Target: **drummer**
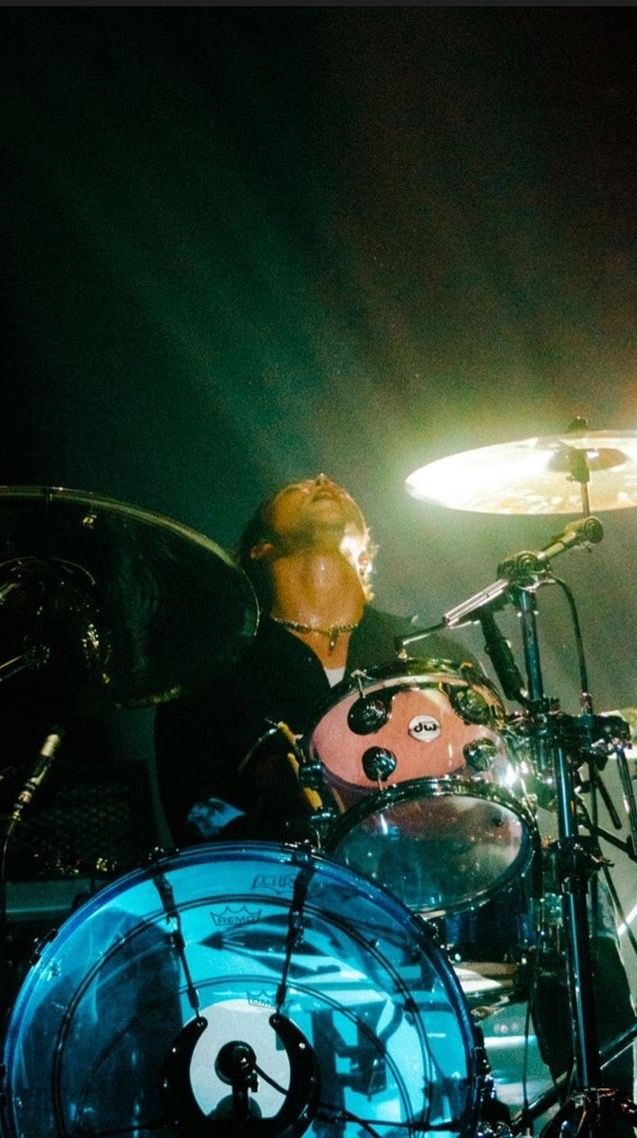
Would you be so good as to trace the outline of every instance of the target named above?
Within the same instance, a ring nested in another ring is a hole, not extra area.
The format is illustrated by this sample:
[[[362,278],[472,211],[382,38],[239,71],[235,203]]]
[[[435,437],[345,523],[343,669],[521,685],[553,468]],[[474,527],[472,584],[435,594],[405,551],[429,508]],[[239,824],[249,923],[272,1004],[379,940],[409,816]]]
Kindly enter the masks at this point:
[[[289,740],[277,725],[284,724],[288,734],[299,736],[311,727],[318,709],[329,705],[332,687],[359,669],[396,664],[395,639],[414,630],[408,622],[375,606],[372,582],[375,547],[362,511],[349,493],[323,473],[280,488],[259,506],[239,539],[237,555],[257,594],[261,616],[255,640],[232,672],[218,684],[158,708],[156,726],[157,775],[164,811],[177,845],[218,839],[278,841],[312,839],[311,810],[288,759]],[[556,1076],[568,1066],[570,1046],[562,959],[537,987],[532,1014],[545,1058]],[[601,996],[601,1038],[605,1040],[632,1022],[633,1013],[625,973],[614,941],[603,938],[596,984]],[[523,889],[513,890],[507,897],[480,910],[480,927],[488,932],[510,919],[513,947],[525,898]],[[463,661],[476,662],[454,638],[431,635],[427,640],[427,657],[459,666]],[[629,1051],[612,1070],[613,1082],[626,1095],[632,1092],[632,1064]],[[480,947],[488,960],[489,944]]]
[[[372,577],[375,547],[362,511],[349,493],[326,475],[322,474],[280,488],[259,506],[238,540],[238,561],[252,581],[262,614],[255,640],[230,676],[214,687],[158,709],[156,733],[158,783],[168,823],[177,844],[234,836],[276,841],[311,838],[308,806],[286,756],[290,749],[283,734],[271,726],[281,722],[295,735],[302,735],[317,708],[329,701],[331,688],[357,669],[396,663],[394,639],[413,630],[406,620],[382,611],[374,603]],[[454,639],[432,635],[427,642],[427,656],[458,662],[472,659]]]

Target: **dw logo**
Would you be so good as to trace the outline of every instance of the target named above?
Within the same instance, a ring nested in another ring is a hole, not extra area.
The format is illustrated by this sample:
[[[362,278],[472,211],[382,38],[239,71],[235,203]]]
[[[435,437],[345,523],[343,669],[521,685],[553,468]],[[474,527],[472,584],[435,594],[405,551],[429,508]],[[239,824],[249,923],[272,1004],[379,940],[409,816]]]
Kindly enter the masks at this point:
[[[408,732],[411,737],[422,743],[430,743],[437,739],[441,732],[441,727],[440,722],[430,715],[421,714],[412,718],[408,725]]]

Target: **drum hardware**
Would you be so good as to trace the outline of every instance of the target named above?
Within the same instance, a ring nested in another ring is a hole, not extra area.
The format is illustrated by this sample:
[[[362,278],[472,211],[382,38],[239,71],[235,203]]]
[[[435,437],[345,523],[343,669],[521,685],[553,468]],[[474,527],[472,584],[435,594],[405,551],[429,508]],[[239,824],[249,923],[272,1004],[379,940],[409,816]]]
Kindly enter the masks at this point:
[[[15,975],[18,964],[14,951],[14,939],[10,933],[7,894],[7,857],[10,838],[23,813],[47,775],[50,766],[64,733],[63,728],[56,728],[45,740],[34,767],[16,800],[10,813],[4,821],[4,832],[1,837],[0,862],[0,971],[3,977],[3,989],[10,992],[15,983]],[[26,671],[38,671],[48,663],[50,650],[43,645],[31,643],[25,636],[20,654],[4,662],[0,667],[0,684]],[[0,587],[0,608],[11,593],[19,588],[18,582],[14,580]],[[0,772],[0,782],[18,774],[18,767],[10,764]]]
[[[488,739],[479,739],[463,745],[463,755],[471,769],[478,772],[484,772],[490,770],[498,757],[498,749],[492,740]]]
[[[362,695],[352,706],[348,714],[348,726],[357,734],[363,735],[376,731],[388,721],[391,713],[391,705],[387,701]]]
[[[11,838],[24,813],[45,780],[65,734],[64,728],[55,727],[47,735],[41,747],[34,765],[22,787],[9,814],[4,823],[4,831],[1,836],[0,861],[0,968],[5,976],[10,976],[11,969],[15,969],[17,962],[11,958],[11,941],[8,918],[7,899],[7,857]]]
[[[350,729],[356,734],[364,735],[375,732],[385,725],[391,716],[393,693],[379,692],[373,696],[365,693],[365,683],[369,683],[370,675],[360,669],[352,673],[352,680],[356,683],[359,694],[359,698],[353,703],[348,712],[347,722]]]
[[[550,1109],[560,1102],[564,1094],[568,1094],[571,1080],[571,1072],[565,1072],[553,1079],[553,1085],[529,1102],[524,1112],[514,1115],[512,1119],[513,1134],[519,1134],[524,1132],[524,1127],[533,1120],[541,1117]],[[602,1070],[632,1045],[637,1036],[637,1023],[630,1028],[619,1034],[601,1049]],[[630,1118],[630,1108],[634,1105],[628,1102],[629,1111],[624,1116],[621,1111],[616,1116]],[[562,1138],[558,1130],[557,1136],[552,1134],[550,1138]]]
[[[574,1062],[575,1092],[543,1131],[543,1138],[554,1138],[570,1130],[582,1138],[606,1135],[611,1118],[637,1118],[637,1107],[617,1092],[600,1089],[601,1064],[593,996],[593,981],[586,904],[592,880],[602,864],[597,849],[582,839],[579,829],[576,789],[577,772],[583,763],[595,764],[597,740],[607,738],[609,725],[593,713],[579,636],[582,713],[578,718],[561,713],[558,701],[546,697],[542,675],[538,637],[536,595],[541,585],[554,583],[549,563],[556,556],[578,544],[600,541],[604,531],[597,519],[587,516],[571,524],[538,553],[520,552],[498,566],[499,580],[444,615],[438,627],[456,627],[468,620],[476,620],[478,611],[487,606],[500,606],[505,599],[514,604],[520,618],[527,684],[523,694],[535,764],[541,775],[550,770],[554,780],[558,825],[557,858],[566,950],[567,978]],[[433,629],[419,631],[396,643],[402,653]],[[612,730],[623,745],[630,737],[628,724],[612,724]],[[628,803],[632,843],[637,814],[633,797]],[[611,470],[615,462],[599,460],[598,469]],[[583,446],[589,455],[589,439]]]
[[[47,664],[50,656],[50,650],[46,646],[29,644],[26,637],[22,644],[23,651],[18,655],[4,662],[0,667],[0,684],[25,671],[38,670]],[[2,603],[2,598],[0,598],[0,606]]]
[[[513,1138],[513,1132],[511,1128],[511,1114],[506,1104],[498,1100],[495,1083],[485,1047],[482,1029],[476,1025],[476,1055],[481,1087],[478,1128],[476,1132],[475,1138]]]
[[[371,782],[376,782],[380,788],[395,771],[397,764],[397,758],[395,754],[386,748],[375,746],[369,748],[362,753],[361,760],[364,773]]]
[[[63,722],[76,715],[96,714],[113,707],[137,708],[177,697],[206,677],[218,677],[247,647],[257,627],[258,607],[250,582],[224,551],[208,538],[168,518],[106,498],[64,488],[0,487],[0,617],[5,651],[12,653],[0,666],[0,683],[28,682],[29,716],[41,706]],[[47,741],[9,816],[4,837],[4,852],[20,818],[47,774],[54,752]],[[2,893],[6,884],[6,855],[0,873]],[[0,902],[3,927],[6,923],[6,898]]]
[[[13,808],[7,819],[4,836],[3,857],[6,853],[7,845],[16,826],[21,820],[24,810],[29,806],[48,774],[54,759],[62,743],[65,733],[64,728],[54,727],[47,735],[40,749],[35,764],[17,798]]]
[[[447,693],[452,707],[466,724],[473,724],[493,727],[497,729],[501,728],[503,719],[499,705],[486,696],[493,694],[484,678],[480,676],[484,692],[474,683],[469,682],[465,685],[442,685],[443,690]],[[460,668],[460,674],[468,680],[478,679],[473,669]]]
[[[635,848],[631,819],[637,816],[637,810],[627,809],[627,817],[632,828],[627,841],[621,841],[587,816],[586,806],[582,796],[586,794],[600,795],[615,831],[622,830],[624,823],[601,776],[609,760],[617,762],[625,802],[635,798],[625,745],[627,724],[619,713],[601,713],[593,723],[587,723],[584,712],[575,723],[563,725],[570,733],[570,745],[578,747],[582,765],[572,771],[573,783],[577,795],[576,808],[589,827],[594,827],[598,835],[628,854]],[[536,801],[538,806],[554,812],[556,797],[553,772],[545,765],[541,771],[532,757],[531,726],[528,715],[524,712],[512,712],[508,717],[503,736],[515,756],[516,766],[525,783],[529,799]],[[547,716],[559,714],[559,703],[549,700]]]
[[[219,1052],[215,1061],[215,1070],[219,1078],[232,1088],[232,1114],[239,1121],[249,1118],[252,1113],[248,1096],[249,1091],[255,1092],[259,1086],[256,1070],[257,1062],[256,1055],[250,1045],[242,1041],[234,1040],[223,1045]],[[222,1111],[224,1099],[216,1110],[218,1114]]]
[[[278,722],[275,730],[280,733],[287,742],[289,749],[286,757],[297,779],[310,814],[309,820],[317,848],[322,850],[324,838],[332,824],[336,811],[333,800],[327,794],[321,779],[318,764],[309,761],[307,756],[294,734],[286,723]]]
[[[190,1068],[196,1044],[209,1026],[208,1021],[200,1016],[186,1026],[171,1047],[164,1074],[163,1085],[168,1105],[169,1115],[178,1131],[183,1130],[192,1138],[226,1138],[229,1122],[236,1138],[295,1138],[306,1132],[316,1112],[320,1086],[316,1056],[306,1037],[285,1017],[273,1012],[268,1022],[280,1046],[285,1049],[290,1069],[290,1084],[287,1092],[277,1086],[285,1096],[283,1104],[275,1116],[264,1118],[258,1100],[259,1080],[270,1081],[268,1074],[259,1065],[258,1056],[250,1044],[242,1040],[230,1040],[221,1046],[214,1061],[214,1071],[220,1082],[231,1088],[231,1094],[220,1099],[211,1113],[205,1114],[196,1099],[190,1079]]]

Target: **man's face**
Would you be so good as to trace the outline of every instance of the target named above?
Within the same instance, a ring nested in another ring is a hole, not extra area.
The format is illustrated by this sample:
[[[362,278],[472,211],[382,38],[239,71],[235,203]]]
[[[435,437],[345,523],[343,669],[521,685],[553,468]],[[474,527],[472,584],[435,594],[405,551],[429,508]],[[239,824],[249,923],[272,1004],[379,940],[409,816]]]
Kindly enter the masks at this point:
[[[367,527],[361,511],[352,497],[341,487],[323,474],[285,487],[275,497],[269,509],[269,521],[272,533],[281,538],[299,538],[333,534],[341,537],[346,535],[353,540],[366,541]]]

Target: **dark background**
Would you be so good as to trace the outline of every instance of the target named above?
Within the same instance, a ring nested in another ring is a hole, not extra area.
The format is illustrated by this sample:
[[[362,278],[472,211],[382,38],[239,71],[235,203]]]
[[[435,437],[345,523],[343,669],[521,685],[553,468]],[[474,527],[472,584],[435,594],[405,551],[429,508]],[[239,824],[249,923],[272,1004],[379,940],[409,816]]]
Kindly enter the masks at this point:
[[[564,432],[576,415],[588,419],[591,430],[637,431],[637,13],[622,7],[236,7],[73,8],[4,9],[0,21],[0,200],[2,371],[0,485],[68,487],[169,516],[229,548],[258,501],[280,483],[324,471],[347,486],[362,505],[379,547],[375,590],[381,607],[435,624],[441,614],[494,580],[506,554],[543,546],[571,518],[467,513],[419,503],[405,494],[404,478],[427,462],[467,450]],[[152,841],[142,823],[146,795],[115,786],[108,767],[114,757],[152,768],[152,706],[73,721],[47,791],[62,815],[51,823],[45,793],[18,835],[26,856],[67,829],[104,855],[124,831],[116,862]],[[574,590],[586,647],[592,696],[597,712],[637,706],[636,511],[603,512],[604,541],[590,550],[573,550],[553,565]],[[576,714],[580,687],[571,623],[561,591],[549,587],[538,594],[541,658],[547,692]],[[617,866],[617,884],[626,910],[635,908],[634,863],[607,849]],[[499,617],[522,666],[516,613],[508,608]],[[479,626],[457,633],[477,653],[483,648]],[[31,730],[43,710],[28,693],[26,719]],[[615,763],[609,781],[618,806],[620,794]],[[10,705],[17,689],[5,683],[3,696]]]
[[[504,555],[546,543],[570,518],[471,514],[418,503],[405,494],[404,478],[423,463],[468,449],[562,432],[576,415],[587,417],[592,431],[637,429],[636,15],[631,8],[114,8],[5,9],[1,19],[0,76],[3,391],[0,481],[8,486],[63,486],[110,497],[177,519],[229,547],[258,500],[281,482],[325,470],[359,499],[380,547],[376,577],[377,603],[398,613],[421,613],[426,624],[495,578]],[[592,550],[573,551],[555,564],[575,590],[597,711],[637,705],[634,565],[637,543],[635,509],[604,512],[605,540]],[[543,663],[548,692],[576,712],[579,684],[569,617],[558,589],[539,594]],[[461,636],[481,651],[480,629],[471,626]],[[503,613],[512,634],[517,652],[515,613]]]

